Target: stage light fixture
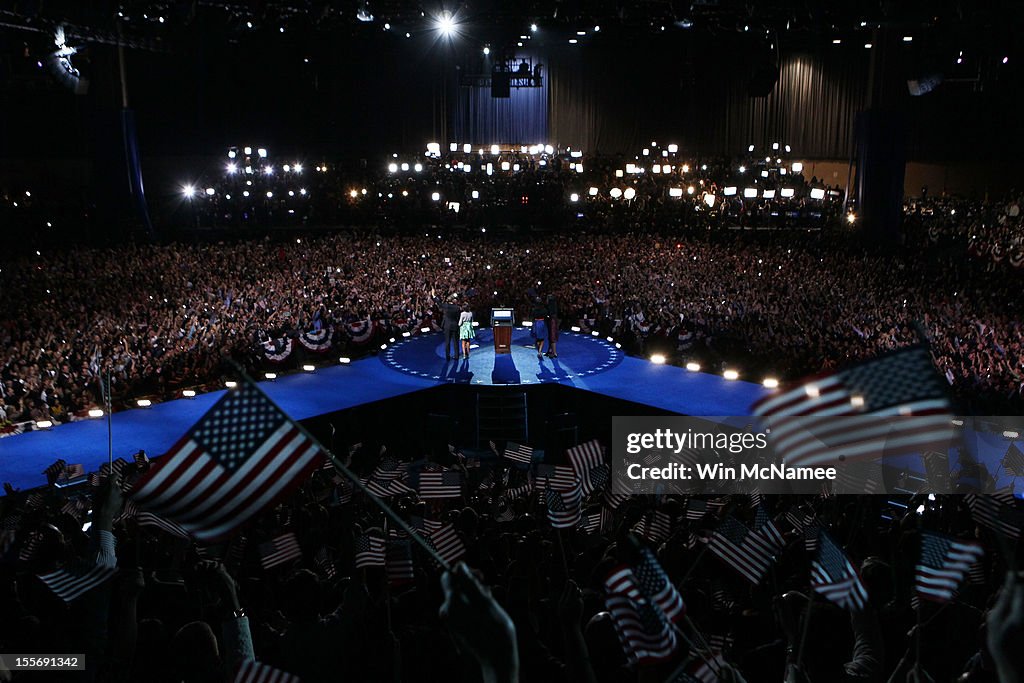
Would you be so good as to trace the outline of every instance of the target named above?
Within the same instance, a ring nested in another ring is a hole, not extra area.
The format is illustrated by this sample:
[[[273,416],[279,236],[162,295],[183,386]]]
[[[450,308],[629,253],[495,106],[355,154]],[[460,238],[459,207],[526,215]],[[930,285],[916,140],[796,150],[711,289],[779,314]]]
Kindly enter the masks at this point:
[[[772,389],[778,388],[780,382],[776,379],[771,377],[766,377],[762,383],[765,388]]]
[[[577,193],[571,193],[570,198],[570,202],[574,203],[579,201],[579,194]]]
[[[678,145],[676,144],[669,144],[667,150],[669,153],[673,154],[677,153],[678,149]]]
[[[195,193],[195,188],[191,185],[186,185],[182,187],[182,192],[185,197],[189,199],[193,198]]]
[[[483,49],[483,54],[486,56],[490,54],[490,48],[486,46]],[[454,149],[451,151],[455,151]]]
[[[635,198],[636,194],[636,190],[632,187],[628,187],[623,193],[623,198],[627,200],[631,200]]]
[[[746,169],[746,167],[742,165],[738,168],[740,174],[741,174],[745,173]]]
[[[738,380],[739,374],[736,370],[728,369],[723,372],[723,378],[729,381],[733,381]]]
[[[695,192],[695,186],[690,185],[692,186],[688,186],[687,191],[688,195],[693,195]]]
[[[758,194],[757,188],[749,187],[744,189],[744,198],[756,198]]]
[[[436,192],[431,193],[431,199],[436,202],[440,200],[440,193]]]
[[[611,197],[616,199],[620,198],[623,194],[621,189],[617,188],[612,188],[609,193]]]
[[[847,222],[852,225],[856,222],[857,218],[856,214],[852,212],[851,212],[847,214]]]
[[[682,197],[683,193],[682,188],[669,188],[669,196],[676,198]]]
[[[104,410],[97,408],[93,408],[88,411],[88,416],[92,418],[98,418],[104,416]]]
[[[35,424],[36,429],[48,429],[53,426],[53,422],[49,420],[37,420]]]
[[[186,389],[182,391],[182,396],[186,398],[194,398],[196,395],[196,391],[192,389]]]
[[[812,199],[816,199],[820,200],[825,198],[825,190],[820,188],[813,188],[810,192],[810,196]]]
[[[259,157],[262,158],[267,158],[267,150],[264,148],[258,148],[257,152]]]
[[[913,37],[911,36],[903,36],[903,42],[908,43],[909,43],[913,41]]]
[[[794,196],[795,192],[794,188],[782,188],[780,191],[780,196],[784,198],[790,198]]]
[[[577,44],[578,42],[578,40],[574,38],[569,40],[569,44]]]
[[[666,363],[666,358],[663,354],[655,353],[650,356],[650,361],[655,364],[661,365]]]
[[[841,44],[842,42],[842,40],[838,38],[836,38],[832,40],[832,44],[837,45]]]
[[[417,174],[418,173],[422,172],[423,168],[422,164],[418,163],[414,165],[414,170]]]
[[[138,407],[142,408],[146,408],[151,406],[152,404],[151,400],[147,399],[138,399],[136,403]]]
[[[853,407],[862,408],[865,404],[865,400],[863,396],[859,395],[851,396],[850,402]]]
[[[1011,430],[1007,430],[1002,433],[1005,438],[1013,440],[1017,439],[1019,436],[1019,432]]]
[[[228,163],[226,167],[226,172],[229,174],[234,174],[237,172],[237,168],[236,164],[232,163]]]
[[[530,27],[531,32],[535,32],[539,29],[538,28],[537,24],[533,23]]]
[[[704,202],[709,208],[713,208],[716,202],[716,198],[714,194],[708,193],[704,195]]]
[[[699,363],[692,361],[687,362],[685,366],[687,371],[692,372],[698,372],[701,370],[701,366]]]
[[[791,169],[793,173],[798,173],[802,172],[803,168],[803,164],[800,162],[795,162],[791,165]]]
[[[762,194],[763,198],[767,199],[771,199],[775,198],[776,190],[772,189],[765,189]]]
[[[733,186],[728,186],[723,189],[723,196],[734,196],[737,192],[737,187]]]
[[[588,195],[591,196],[597,196],[599,192],[598,188],[593,186],[588,189]]]
[[[272,372],[265,372],[264,375],[265,379],[273,381],[277,379],[277,374]]]
[[[207,196],[214,196],[216,192],[214,188],[210,187],[211,188],[206,188],[205,192]]]
[[[436,26],[443,36],[448,37],[455,31],[456,23],[450,12],[444,11],[436,21]]]

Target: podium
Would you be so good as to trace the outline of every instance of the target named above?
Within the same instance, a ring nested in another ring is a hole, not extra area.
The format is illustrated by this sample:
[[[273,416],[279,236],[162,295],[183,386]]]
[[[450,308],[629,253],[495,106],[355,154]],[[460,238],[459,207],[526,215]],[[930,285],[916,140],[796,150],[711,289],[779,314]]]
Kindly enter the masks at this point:
[[[493,334],[495,354],[507,354],[511,353],[511,346],[512,330],[514,326],[514,309],[508,308],[493,308],[491,315],[491,322]]]

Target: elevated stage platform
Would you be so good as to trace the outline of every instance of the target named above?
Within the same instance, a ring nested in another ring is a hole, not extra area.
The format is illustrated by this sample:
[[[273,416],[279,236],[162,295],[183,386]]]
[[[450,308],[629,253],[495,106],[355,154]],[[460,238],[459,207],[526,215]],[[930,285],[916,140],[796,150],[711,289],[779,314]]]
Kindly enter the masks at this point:
[[[468,360],[445,362],[442,334],[421,335],[401,340],[376,356],[343,365],[328,366],[311,373],[290,374],[260,385],[293,419],[304,420],[449,383],[483,386],[508,386],[520,390],[531,385],[554,383],[685,415],[748,416],[750,405],[766,391],[759,385],[686,370],[626,356],[609,341],[592,335],[562,332],[556,359],[537,360],[528,328],[514,328],[512,354],[495,355],[490,330],[480,330]],[[59,457],[95,471],[108,456],[106,419],[93,419],[0,439],[0,479],[26,490],[46,483],[41,471]],[[148,408],[118,412],[112,416],[113,456],[124,457],[142,448],[152,455],[163,454],[224,394],[220,391],[191,398],[168,401]]]

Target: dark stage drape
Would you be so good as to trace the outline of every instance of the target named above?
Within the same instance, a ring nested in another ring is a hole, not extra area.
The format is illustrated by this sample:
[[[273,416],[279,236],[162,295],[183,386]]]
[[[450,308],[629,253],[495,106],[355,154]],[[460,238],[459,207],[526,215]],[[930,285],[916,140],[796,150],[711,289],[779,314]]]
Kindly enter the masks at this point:
[[[509,98],[493,98],[489,87],[459,87],[451,141],[459,143],[470,143],[475,146],[504,143],[517,144],[547,144],[549,132],[548,121],[548,95],[547,78],[539,88],[511,88]]]
[[[770,55],[750,53],[723,59],[723,46],[713,49],[664,45],[624,49],[620,53],[564,51],[550,57],[550,127],[552,140],[558,144],[611,153],[633,153],[651,141],[674,142],[687,152],[709,154],[736,153],[753,143],[759,147],[776,142],[790,144],[795,155],[823,158],[848,158],[853,148],[854,119],[864,105],[868,64],[866,60],[827,59],[805,55],[783,57],[779,79],[769,96],[758,98],[747,93],[755,66],[769,62]]]

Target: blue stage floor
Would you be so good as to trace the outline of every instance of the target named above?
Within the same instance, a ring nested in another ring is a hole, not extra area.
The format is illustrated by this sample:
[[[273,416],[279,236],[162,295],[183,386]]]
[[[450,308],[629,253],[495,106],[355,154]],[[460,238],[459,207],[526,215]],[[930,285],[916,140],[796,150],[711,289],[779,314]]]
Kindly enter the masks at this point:
[[[559,358],[540,361],[530,346],[529,329],[515,328],[512,354],[495,356],[490,330],[481,330],[469,360],[445,363],[442,335],[429,334],[400,341],[378,356],[347,364],[323,368],[314,373],[290,374],[260,385],[292,417],[302,420],[448,383],[519,386],[546,383],[557,383],[686,415],[729,416],[749,415],[749,406],[765,392],[760,385],[739,381],[728,382],[719,376],[699,373],[627,356],[604,339],[584,334],[563,333],[558,346]],[[11,482],[16,488],[30,488],[46,483],[41,471],[59,457],[95,471],[107,458],[106,419],[94,419],[0,439],[0,481]],[[150,408],[124,411],[112,416],[114,457],[127,457],[141,448],[153,455],[161,454],[189,429],[224,392],[213,393],[156,404]]]

